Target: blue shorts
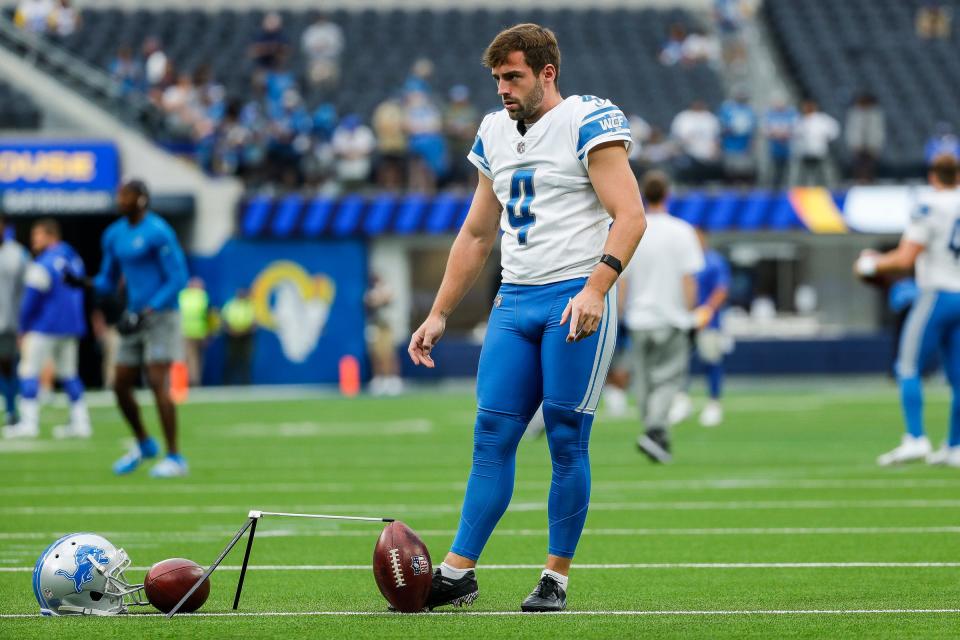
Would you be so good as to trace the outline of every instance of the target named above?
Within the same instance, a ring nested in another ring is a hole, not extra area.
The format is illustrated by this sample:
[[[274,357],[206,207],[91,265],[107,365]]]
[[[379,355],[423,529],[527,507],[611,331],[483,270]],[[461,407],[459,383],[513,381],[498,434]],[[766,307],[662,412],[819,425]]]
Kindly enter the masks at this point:
[[[545,285],[502,284],[494,303],[479,363],[477,392],[479,409],[516,416],[528,421],[542,402],[588,414],[595,413],[617,340],[616,287],[605,296],[605,307],[600,326],[592,336],[578,342],[566,342],[570,322],[561,326],[560,321],[567,302],[582,290],[587,279],[578,278]]]

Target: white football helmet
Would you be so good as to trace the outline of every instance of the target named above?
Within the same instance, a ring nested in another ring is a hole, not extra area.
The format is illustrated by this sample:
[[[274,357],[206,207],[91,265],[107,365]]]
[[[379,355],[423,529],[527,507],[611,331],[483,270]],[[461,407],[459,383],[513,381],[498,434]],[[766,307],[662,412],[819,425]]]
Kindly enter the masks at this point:
[[[64,536],[53,543],[39,556],[33,575],[33,590],[41,609],[41,614],[48,616],[71,615],[114,615],[126,612],[129,605],[146,605],[142,592],[143,584],[128,584],[123,572],[130,566],[131,562],[126,553],[101,536],[89,533],[75,533]]]

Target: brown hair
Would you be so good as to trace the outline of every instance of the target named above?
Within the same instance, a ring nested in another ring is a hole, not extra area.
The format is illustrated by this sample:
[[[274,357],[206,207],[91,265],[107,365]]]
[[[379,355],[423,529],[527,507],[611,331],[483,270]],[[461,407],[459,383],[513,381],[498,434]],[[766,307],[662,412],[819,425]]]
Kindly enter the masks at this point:
[[[558,43],[555,34],[549,29],[533,23],[523,23],[515,25],[500,32],[493,40],[484,52],[482,59],[482,64],[491,69],[504,63],[509,55],[516,51],[522,52],[526,62],[536,75],[547,65],[550,64],[554,66],[559,77],[560,61],[561,57]]]
[[[958,177],[958,165],[957,158],[950,154],[942,154],[935,157],[932,161],[930,167],[930,171],[936,178],[939,182],[948,187],[953,187],[957,185]]]
[[[34,224],[34,228],[41,228],[49,235],[59,239],[62,237],[60,224],[53,218],[43,218],[38,220]]]
[[[666,200],[669,189],[669,178],[664,172],[655,170],[645,173],[642,179],[642,193],[645,201],[649,204],[654,205],[662,203]]]

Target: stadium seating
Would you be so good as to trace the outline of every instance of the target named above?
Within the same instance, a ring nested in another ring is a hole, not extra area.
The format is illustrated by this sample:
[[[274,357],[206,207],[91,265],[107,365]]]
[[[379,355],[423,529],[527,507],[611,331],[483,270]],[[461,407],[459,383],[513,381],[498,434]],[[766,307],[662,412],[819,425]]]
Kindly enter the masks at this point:
[[[537,10],[520,12],[508,10],[339,10],[328,16],[343,28],[346,42],[340,88],[333,97],[307,90],[305,96],[310,107],[331,99],[340,113],[354,112],[368,118],[377,104],[401,86],[414,60],[423,55],[435,61],[434,87],[441,92],[458,83],[467,85],[477,106],[483,109],[498,105],[492,82],[478,63],[483,48],[500,28],[521,21],[536,21],[556,29],[563,51],[561,86],[564,94],[589,93],[614,99],[627,113],[638,113],[653,124],[666,129],[674,115],[697,97],[716,107],[724,96],[717,73],[705,65],[690,68],[664,67],[656,60],[671,22],[694,23],[690,15],[680,10]],[[65,46],[84,59],[106,69],[120,44],[130,44],[137,50],[147,36],[158,35],[178,69],[189,71],[206,62],[231,96],[243,98],[249,94],[252,66],[247,56],[248,47],[260,28],[263,11],[201,11],[86,9],[84,28],[64,41]],[[295,53],[291,64],[299,78],[305,78],[305,61],[299,49],[301,35],[316,13],[283,11],[284,29]]]
[[[765,15],[785,63],[802,92],[816,99],[824,110],[842,121],[855,94],[866,89],[876,96],[887,117],[887,141],[883,161],[885,173],[892,176],[917,175],[922,169],[924,144],[937,122],[949,122],[960,129],[960,68],[956,63],[958,46],[955,26],[953,38],[942,40],[922,40],[915,33],[915,12],[922,3],[915,0],[805,0],[766,0]],[[960,13],[960,2],[951,3],[955,19]]]
[[[0,80],[0,130],[6,129],[17,130],[34,130],[41,127],[41,113],[37,106],[28,96]]]

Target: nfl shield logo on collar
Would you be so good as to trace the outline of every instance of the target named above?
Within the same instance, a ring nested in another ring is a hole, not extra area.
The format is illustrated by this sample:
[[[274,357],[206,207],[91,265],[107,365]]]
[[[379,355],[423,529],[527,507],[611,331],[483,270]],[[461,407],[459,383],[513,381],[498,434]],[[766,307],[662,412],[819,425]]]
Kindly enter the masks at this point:
[[[516,148],[518,154],[520,154],[524,153],[525,149],[525,142],[523,141],[519,141]]]

